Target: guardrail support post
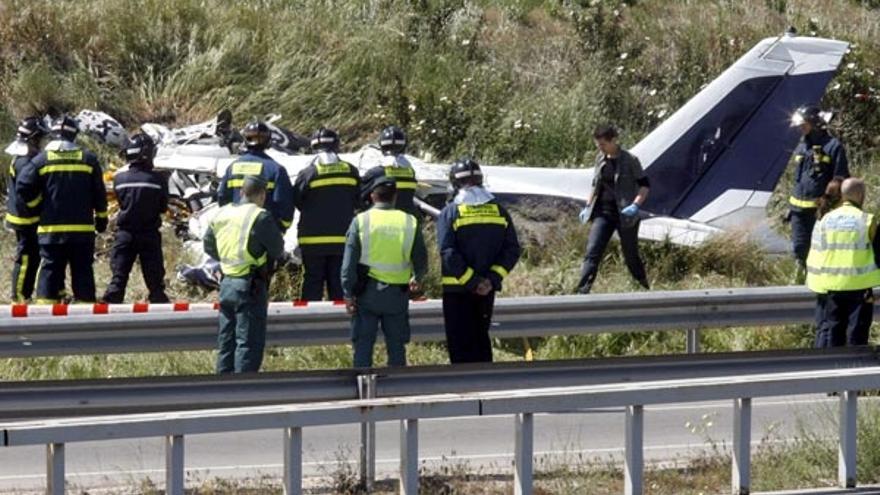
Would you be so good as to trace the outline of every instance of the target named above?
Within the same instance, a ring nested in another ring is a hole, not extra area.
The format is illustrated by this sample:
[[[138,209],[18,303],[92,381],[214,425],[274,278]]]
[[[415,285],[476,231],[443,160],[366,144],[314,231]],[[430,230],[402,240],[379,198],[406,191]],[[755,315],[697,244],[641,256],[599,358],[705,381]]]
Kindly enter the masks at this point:
[[[400,421],[400,495],[414,495],[418,494],[419,485],[418,468],[418,419],[405,419]]]
[[[165,493],[168,495],[184,495],[185,480],[184,457],[184,439],[183,435],[168,435],[166,439],[166,489]]]
[[[857,435],[857,391],[844,391],[840,393],[839,412],[839,450],[838,483],[841,488],[855,488],[857,483],[856,477]]]
[[[688,329],[686,333],[686,352],[689,354],[700,353],[700,329]]]
[[[284,429],[284,495],[302,495],[302,427],[290,427]]]
[[[52,495],[64,495],[65,491],[65,445],[62,443],[52,443],[47,445],[47,494]]]
[[[641,495],[643,492],[643,470],[644,466],[643,451],[643,406],[639,405],[635,405],[626,407],[625,434],[625,495]]]
[[[751,398],[746,398],[734,399],[733,444],[732,467],[732,495],[748,495],[750,491],[750,455],[751,433]]]
[[[514,495],[531,495],[533,490],[533,413],[515,414],[515,454]]]
[[[361,423],[360,467],[359,472],[361,485],[368,491],[372,490],[374,484],[375,478],[376,442],[375,429],[375,421]],[[376,383],[377,375],[371,374],[369,375],[359,375],[357,378],[359,399],[371,399],[376,398]]]

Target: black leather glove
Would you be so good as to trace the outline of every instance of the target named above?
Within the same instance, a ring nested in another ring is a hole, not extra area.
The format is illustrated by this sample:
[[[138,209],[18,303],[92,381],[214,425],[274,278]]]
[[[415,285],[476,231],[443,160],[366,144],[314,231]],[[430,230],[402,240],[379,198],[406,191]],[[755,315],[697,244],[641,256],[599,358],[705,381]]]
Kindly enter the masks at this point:
[[[95,228],[98,233],[103,233],[107,230],[108,224],[108,219],[106,218],[96,218],[95,221]]]

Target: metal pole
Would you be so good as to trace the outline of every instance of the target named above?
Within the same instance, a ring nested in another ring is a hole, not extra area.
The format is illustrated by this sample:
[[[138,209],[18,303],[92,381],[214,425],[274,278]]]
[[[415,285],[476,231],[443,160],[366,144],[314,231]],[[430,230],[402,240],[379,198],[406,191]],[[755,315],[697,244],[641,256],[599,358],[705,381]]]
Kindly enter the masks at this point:
[[[857,434],[857,391],[845,391],[840,393],[839,410],[839,450],[838,481],[840,488],[855,488],[857,483],[856,476]]]
[[[375,422],[370,421],[361,423],[360,474],[360,484],[368,491],[372,490],[375,480],[376,441],[375,430]],[[377,375],[373,374],[361,375],[357,376],[359,399],[371,399],[376,398],[376,385]]]
[[[64,495],[65,491],[65,445],[62,443],[52,443],[47,445],[47,494],[52,495]]]
[[[641,495],[643,492],[643,469],[644,465],[643,452],[643,406],[639,405],[635,405],[626,407],[625,434],[625,495]]]
[[[750,491],[750,454],[751,432],[751,398],[746,398],[734,399],[733,445],[732,468],[732,495],[748,495]]]
[[[514,491],[515,495],[531,495],[533,491],[533,416],[532,413],[515,414],[515,464]]]
[[[686,350],[688,354],[700,353],[700,329],[689,329],[686,333]]]
[[[403,419],[400,424],[400,495],[414,495],[418,494],[419,485],[418,468],[418,419]]]
[[[168,495],[184,495],[185,491],[184,446],[184,439],[183,435],[168,435],[166,439],[166,489],[165,493]]]
[[[302,431],[301,427],[290,427],[284,429],[284,495],[302,495]]]

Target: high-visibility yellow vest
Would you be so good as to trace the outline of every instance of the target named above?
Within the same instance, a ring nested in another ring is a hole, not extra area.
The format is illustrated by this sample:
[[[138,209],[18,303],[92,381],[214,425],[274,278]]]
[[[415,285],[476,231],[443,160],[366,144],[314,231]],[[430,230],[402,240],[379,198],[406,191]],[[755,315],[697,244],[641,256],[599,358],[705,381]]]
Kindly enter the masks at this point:
[[[872,242],[874,220],[873,215],[865,213],[848,202],[844,205],[830,212],[815,226],[812,236],[811,247],[807,260],[807,287],[816,293],[825,293],[829,291],[845,291],[865,289],[880,285],[880,269],[875,263]]]
[[[267,262],[266,252],[257,259],[248,251],[248,242],[250,234],[259,214],[263,209],[252,203],[244,203],[242,204],[229,204],[222,207],[211,222],[211,228],[214,233],[218,252],[220,256],[220,265],[225,276],[240,277],[249,275],[252,269],[262,266]]]
[[[411,215],[399,210],[374,208],[359,214],[357,218],[361,247],[360,263],[369,267],[369,277],[388,284],[405,284],[410,281],[412,274],[411,256],[417,225],[416,219]]]

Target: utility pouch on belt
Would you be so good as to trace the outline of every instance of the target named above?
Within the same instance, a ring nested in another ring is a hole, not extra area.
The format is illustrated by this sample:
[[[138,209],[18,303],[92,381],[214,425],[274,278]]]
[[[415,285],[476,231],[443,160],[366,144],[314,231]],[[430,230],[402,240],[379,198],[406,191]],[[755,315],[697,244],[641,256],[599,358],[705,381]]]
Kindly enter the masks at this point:
[[[369,278],[369,267],[370,266],[358,263],[356,268],[357,272],[357,277],[353,292],[356,297],[363,294],[366,289]]]

